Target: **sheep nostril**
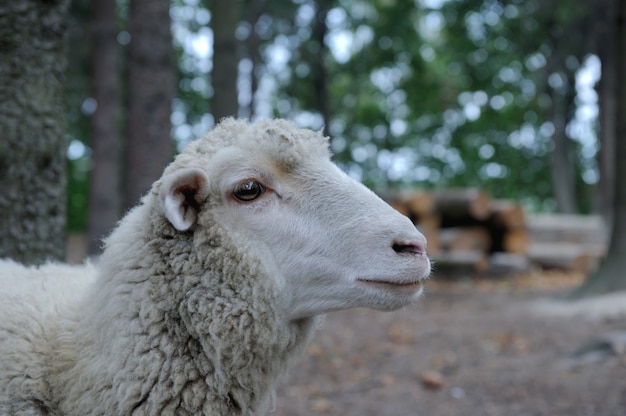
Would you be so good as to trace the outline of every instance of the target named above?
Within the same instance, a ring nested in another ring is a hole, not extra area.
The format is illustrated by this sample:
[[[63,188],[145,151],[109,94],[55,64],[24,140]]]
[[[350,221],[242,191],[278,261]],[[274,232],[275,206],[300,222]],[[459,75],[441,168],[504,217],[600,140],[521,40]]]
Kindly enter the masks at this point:
[[[425,245],[419,242],[402,242],[404,243],[395,242],[392,246],[392,248],[396,253],[401,254],[416,254],[420,255],[425,253]]]

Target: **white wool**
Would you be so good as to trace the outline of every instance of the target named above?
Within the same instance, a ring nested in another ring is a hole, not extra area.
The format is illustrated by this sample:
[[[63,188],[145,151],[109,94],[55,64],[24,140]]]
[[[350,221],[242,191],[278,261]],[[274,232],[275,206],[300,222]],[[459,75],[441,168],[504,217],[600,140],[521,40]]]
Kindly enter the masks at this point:
[[[393,310],[416,301],[421,293],[421,280],[427,277],[431,267],[425,252],[425,240],[406,217],[400,215],[371,192],[344,174],[330,160],[327,138],[283,120],[267,120],[252,124],[227,118],[204,138],[189,145],[172,163],[137,207],[130,211],[105,242],[105,250],[97,267],[89,265],[77,267],[51,264],[28,269],[7,260],[0,263],[0,414],[99,415],[125,414],[160,415],[261,415],[269,408],[276,382],[292,357],[306,345],[321,316],[326,311],[357,307]]]

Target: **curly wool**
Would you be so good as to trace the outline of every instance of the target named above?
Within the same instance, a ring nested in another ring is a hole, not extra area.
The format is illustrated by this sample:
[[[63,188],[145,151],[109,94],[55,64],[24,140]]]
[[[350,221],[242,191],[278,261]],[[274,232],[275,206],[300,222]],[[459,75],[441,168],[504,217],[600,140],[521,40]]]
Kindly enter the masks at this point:
[[[202,161],[206,157],[214,154],[219,150],[231,146],[236,146],[242,149],[252,149],[258,154],[266,153],[271,154],[274,159],[282,162],[283,167],[292,167],[299,164],[304,160],[319,156],[330,157],[328,138],[318,132],[297,128],[295,124],[286,120],[262,120],[250,125],[237,119],[227,118],[220,122],[210,134],[211,140],[200,140],[192,142],[186,147],[184,152],[166,169],[165,174],[174,169],[193,166]]]
[[[71,282],[78,288],[72,299],[58,299],[58,293],[39,286],[40,277],[33,277],[27,302],[17,300],[19,295],[0,293],[0,349],[2,356],[0,367],[0,414],[47,415],[99,415],[126,414],[149,415],[240,415],[263,414],[268,409],[277,378],[285,370],[289,359],[306,344],[316,324],[316,317],[289,322],[282,319],[280,283],[244,238],[226,233],[209,208],[202,212],[193,231],[178,233],[164,217],[157,200],[160,182],[156,182],[151,192],[126,216],[108,239],[97,271],[90,266],[72,269],[71,273],[48,266],[38,269],[23,269],[13,263],[3,262],[0,267],[1,272],[22,278],[24,274],[53,275]],[[227,120],[206,139],[194,143],[166,169],[166,173],[191,165],[201,165],[208,154],[236,139],[241,146],[254,134],[277,134],[276,129],[292,129],[290,124],[261,124],[252,133],[246,123]],[[276,152],[287,167],[309,152],[328,152],[326,140],[313,132],[305,141],[293,142],[288,134]]]

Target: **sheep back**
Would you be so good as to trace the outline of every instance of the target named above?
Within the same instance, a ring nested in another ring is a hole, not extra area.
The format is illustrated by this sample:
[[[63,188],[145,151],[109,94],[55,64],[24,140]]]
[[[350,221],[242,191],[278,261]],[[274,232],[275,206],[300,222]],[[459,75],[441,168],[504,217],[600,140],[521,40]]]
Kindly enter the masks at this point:
[[[53,402],[52,392],[49,383],[49,374],[54,371],[54,355],[59,354],[75,355],[74,345],[57,342],[74,329],[79,318],[78,306],[83,295],[96,278],[96,271],[91,265],[73,266],[50,264],[39,267],[25,267],[9,260],[0,260],[0,316],[3,320],[0,324],[0,414],[47,414]]]

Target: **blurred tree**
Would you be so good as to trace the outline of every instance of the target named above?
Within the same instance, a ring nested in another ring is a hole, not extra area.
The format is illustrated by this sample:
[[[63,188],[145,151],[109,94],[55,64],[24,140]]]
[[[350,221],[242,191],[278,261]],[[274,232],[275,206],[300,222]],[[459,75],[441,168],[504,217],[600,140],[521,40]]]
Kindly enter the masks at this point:
[[[576,196],[576,187],[577,177],[575,157],[572,141],[566,132],[568,123],[572,118],[575,96],[574,73],[564,74],[565,81],[561,89],[550,89],[551,110],[549,115],[554,131],[551,138],[553,145],[551,153],[551,172],[552,187],[556,204],[556,211],[562,213],[575,213],[579,211]]]
[[[572,136],[576,112],[574,81],[581,62],[593,50],[595,13],[590,12],[591,3],[578,0],[575,7],[555,0],[514,2],[475,0],[437,2],[298,1],[289,22],[279,13],[267,11],[271,18],[261,18],[255,28],[264,34],[261,49],[273,51],[272,55],[264,54],[264,66],[260,77],[271,77],[275,85],[274,115],[293,118],[312,128],[329,127],[337,160],[351,173],[375,188],[419,185],[423,187],[480,186],[498,196],[523,199],[540,209],[552,208],[551,200],[562,211],[588,210],[591,185],[582,181],[582,162],[591,165],[578,138]],[[328,99],[320,101],[319,73],[327,80]],[[287,72],[269,60],[270,56],[288,59]],[[321,48],[319,38],[320,28],[325,30]],[[322,101],[329,103],[330,111],[323,109]]]
[[[614,180],[613,223],[610,230],[611,236],[608,253],[597,272],[588,277],[584,284],[573,293],[574,297],[603,293],[619,290],[626,290],[626,277],[624,273],[626,269],[626,187],[618,180]],[[626,83],[618,82],[616,86],[616,106],[615,123],[612,127],[615,132],[614,150],[612,164],[615,170],[615,178],[621,178],[626,177],[626,128]],[[616,38],[614,43],[617,47],[617,51],[626,51],[626,0],[616,0],[617,12],[614,16],[616,30],[614,31]],[[626,54],[620,53],[613,62],[616,66],[615,74],[626,74]]]
[[[546,118],[551,121],[554,131],[551,138],[553,144],[551,152],[550,163],[552,186],[557,212],[566,213],[575,213],[581,210],[581,203],[578,192],[580,177],[577,167],[575,142],[568,132],[568,126],[576,115],[576,97],[575,76],[585,55],[591,53],[594,48],[593,24],[597,18],[593,5],[583,0],[577,0],[576,7],[556,0],[550,0],[537,5],[539,9],[536,14],[540,28],[536,31],[544,36],[543,44],[549,49],[546,66],[540,73],[539,83],[544,89],[550,100],[551,105],[546,110]]]
[[[265,116],[288,117],[307,127],[328,129],[336,159],[348,172],[374,188],[479,186],[497,196],[521,200],[533,209],[589,210],[594,174],[595,144],[585,144],[574,135],[579,96],[574,84],[588,55],[597,51],[603,63],[612,56],[608,42],[598,39],[611,13],[604,4],[613,0],[564,2],[531,0],[508,2],[493,0],[428,1],[302,0],[283,2],[244,0],[227,5],[228,10],[220,12],[221,1],[174,0],[171,11],[180,80],[171,118],[179,147],[203,134],[216,120],[206,113],[207,101],[230,97],[232,110],[223,113],[252,117]],[[601,106],[610,106],[612,84],[604,73],[598,88]],[[602,183],[609,178],[602,169],[610,169],[602,154],[611,155],[610,143],[604,144],[598,158]],[[229,82],[218,81],[220,72],[231,77]],[[221,42],[219,33],[224,33],[229,42]],[[229,84],[230,93],[219,92]],[[228,54],[221,60],[219,49]],[[206,74],[213,72],[211,84]],[[601,128],[603,136],[611,129]]]
[[[245,49],[244,54],[251,64],[250,75],[250,116],[283,116],[287,113],[293,116],[289,111],[292,105],[299,109],[300,102],[307,102],[309,95],[303,96],[303,91],[296,87],[288,92],[284,91],[298,82],[293,76],[293,68],[298,65],[308,68],[311,62],[299,54],[297,50],[311,39],[311,24],[317,2],[312,0],[284,2],[269,2],[261,0],[248,0],[246,6],[247,14],[241,36]],[[256,97],[259,85],[264,85],[264,93],[270,92],[269,96]],[[303,9],[308,10],[307,17],[303,19],[300,15]],[[312,78],[306,77],[310,88],[313,84]]]
[[[238,42],[235,36],[235,30],[240,19],[241,13],[239,2],[234,2],[230,0],[211,0],[212,25],[214,42],[213,59],[212,82],[214,92],[211,102],[211,111],[216,121],[228,116],[237,116],[239,107],[237,89],[238,65]]]
[[[92,22],[91,31],[93,48],[91,49],[92,71],[91,81],[92,97],[97,106],[91,117],[92,133],[91,137],[92,157],[91,181],[89,201],[87,248],[89,254],[97,254],[100,250],[102,237],[112,229],[119,217],[121,204],[120,197],[120,143],[118,111],[120,103],[119,66],[119,46],[116,38],[118,33],[117,24],[116,2],[111,0],[93,0],[92,5]]]
[[[328,70],[327,71],[329,55],[326,39],[328,31],[327,21],[328,13],[333,4],[332,0],[317,0],[317,8],[312,30],[312,41],[316,43],[316,47],[313,49],[315,58],[311,62],[313,75],[312,83],[314,87],[316,107],[321,115],[323,122],[323,131],[325,135],[329,135],[329,127],[331,119],[331,108],[330,104]]]
[[[69,19],[68,62],[66,73],[65,92],[68,149],[67,154],[67,228],[70,233],[84,232],[87,227],[87,217],[89,193],[89,174],[91,163],[90,141],[91,133],[90,116],[96,107],[95,102],[91,97],[91,70],[92,40],[90,27],[92,23],[91,16],[91,0],[72,0]]]
[[[134,0],[130,2],[129,21],[129,30],[131,38],[128,59],[128,127],[125,165],[126,169],[123,207],[130,207],[136,204],[141,195],[148,191],[154,181],[158,179],[164,168],[170,161],[173,155],[173,144],[171,138],[171,111],[176,85],[170,18],[170,0]]]
[[[249,77],[249,93],[248,102],[244,103],[244,107],[242,113],[252,120],[256,114],[255,98],[258,88],[259,82],[259,78],[256,73],[262,60],[260,47],[261,45],[261,39],[257,30],[255,30],[255,26],[264,12],[265,4],[265,0],[250,0],[244,5],[245,13],[241,27],[248,31],[247,36],[242,36],[243,50],[243,54],[248,60],[250,64]]]
[[[0,9],[0,129],[2,137],[0,141],[0,209],[0,257],[9,257],[28,264],[38,264],[50,259],[62,260],[65,254],[66,216],[66,151],[63,85],[66,65],[66,41],[69,0],[44,1],[40,0],[17,0],[3,3]]]
[[[601,77],[596,87],[599,99],[599,130],[600,148],[597,156],[599,175],[599,181],[595,189],[595,211],[601,214],[611,229],[613,219],[614,197],[613,192],[615,188],[615,148],[617,131],[615,127],[619,116],[617,109],[618,71],[617,59],[622,55],[618,52],[616,31],[617,21],[617,0],[602,0],[595,3],[598,16],[594,32],[597,33],[596,42],[596,49],[601,63],[602,71]]]

